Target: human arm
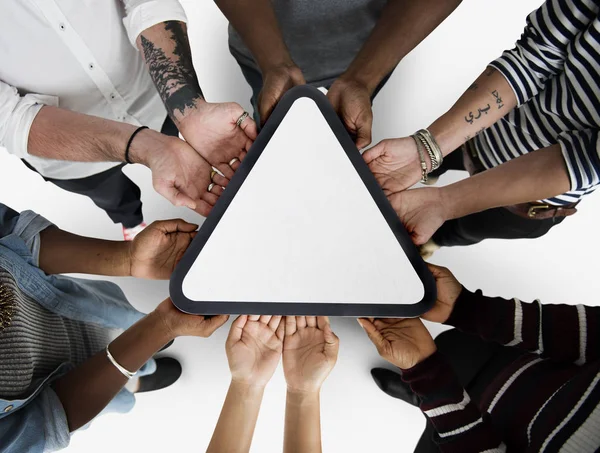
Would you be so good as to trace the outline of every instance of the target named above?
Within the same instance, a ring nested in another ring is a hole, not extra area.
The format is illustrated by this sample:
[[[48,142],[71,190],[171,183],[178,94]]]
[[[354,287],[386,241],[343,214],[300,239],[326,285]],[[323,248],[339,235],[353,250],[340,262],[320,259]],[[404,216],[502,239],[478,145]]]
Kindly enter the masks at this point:
[[[433,425],[436,432],[434,439],[441,451],[449,453],[479,453],[483,451],[502,451],[506,448],[492,426],[489,416],[481,413],[478,407],[471,399],[458,380],[451,366],[438,351],[432,337],[419,318],[406,319],[359,319],[359,323],[363,328],[383,358],[401,369],[402,378],[420,398],[420,408]]]
[[[555,197],[570,190],[570,179],[560,146],[554,145],[524,155],[498,166],[447,186],[411,189],[389,195],[389,200],[416,244],[421,245],[428,241],[445,221],[461,217],[488,209]]]
[[[305,81],[301,71],[293,61],[284,40],[272,5],[270,0],[216,0],[215,2],[230,22],[234,29],[238,32],[255,59],[261,71],[263,80],[263,88],[259,95],[258,104],[261,121],[264,124],[282,95],[293,86],[302,85]]]
[[[244,112],[243,108],[237,103],[209,103],[205,101],[193,64],[186,23],[182,21],[169,20],[156,24],[142,31],[136,39],[136,43],[143,56],[149,72],[170,116],[187,142],[212,165],[220,170],[227,178],[231,178],[235,169],[239,166],[239,162],[228,164],[234,158],[243,159],[257,135],[256,126],[253,120],[248,116],[238,127],[237,122]]]
[[[337,337],[332,331],[327,317],[321,317],[287,316],[285,322],[285,337],[283,353],[283,364],[287,387],[284,445],[284,453],[316,453],[321,452],[320,402],[320,390],[323,383],[335,365],[339,349],[339,341]]]
[[[226,344],[227,356],[232,377],[229,389],[221,413],[207,452],[245,453],[249,451],[265,387],[271,378],[279,362],[282,351],[285,326],[280,316],[241,315],[233,323]]]
[[[162,346],[178,336],[191,336],[208,337],[227,321],[228,316],[219,316],[208,319],[203,317],[185,314],[174,307],[170,299],[166,299],[154,311],[125,331],[109,345],[110,353],[121,366],[130,371],[136,371],[156,353]],[[70,433],[92,420],[126,384],[127,379],[108,359],[105,351],[101,351],[53,383],[53,388],[59,398],[67,418]]]
[[[356,144],[359,149],[366,147],[371,141],[372,118],[371,99],[375,90],[383,79],[392,72],[399,62],[425,38],[444,20],[448,17],[461,2],[461,0],[388,0],[375,27],[361,49],[347,69],[332,85],[327,95],[350,133],[356,137]]]
[[[79,236],[62,230],[54,226],[48,228],[40,233],[41,241],[39,267],[48,274],[77,273],[113,276],[129,276],[152,279],[168,279],[194,237],[198,225],[188,223],[180,219],[153,222],[131,242],[119,241],[111,241]]]

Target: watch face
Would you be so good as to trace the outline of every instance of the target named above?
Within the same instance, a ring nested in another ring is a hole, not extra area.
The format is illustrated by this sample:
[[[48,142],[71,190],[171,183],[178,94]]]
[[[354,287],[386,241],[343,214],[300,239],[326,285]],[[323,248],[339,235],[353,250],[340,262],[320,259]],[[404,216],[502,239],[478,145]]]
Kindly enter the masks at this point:
[[[393,210],[325,96],[316,89],[303,86],[289,91],[280,102],[176,269],[171,282],[171,296],[176,306],[186,312],[202,314],[226,313],[376,316],[417,316],[427,310],[435,300],[435,285],[432,277]]]

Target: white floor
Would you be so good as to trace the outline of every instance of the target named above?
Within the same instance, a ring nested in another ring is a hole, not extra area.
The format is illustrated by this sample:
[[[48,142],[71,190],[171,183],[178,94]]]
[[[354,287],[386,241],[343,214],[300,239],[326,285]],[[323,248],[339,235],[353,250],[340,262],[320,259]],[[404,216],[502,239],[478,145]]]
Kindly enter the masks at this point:
[[[522,0],[508,4],[500,0],[466,0],[455,14],[402,63],[375,103],[374,139],[406,135],[428,124],[447,109],[484,66],[504,49],[511,47],[521,32],[526,14],[540,4],[540,0]],[[441,250],[432,261],[449,267],[469,289],[482,288],[487,295],[517,296],[527,301],[539,298],[548,303],[597,304],[596,295],[600,293],[597,258],[599,249],[595,236],[600,217],[597,207],[600,194],[595,194],[581,204],[580,212],[542,238],[534,241],[486,241],[478,246]],[[110,415],[99,418],[90,429],[73,436],[69,452],[202,452],[208,444],[228,386],[229,375],[223,345],[228,328],[223,328],[209,339],[180,338],[168,352],[183,362],[184,374],[176,385],[159,393],[140,395],[135,409],[127,415]],[[324,452],[412,451],[424,425],[424,419],[418,410],[385,396],[371,381],[369,369],[384,364],[354,319],[334,319],[332,323],[342,342],[338,364],[322,390],[322,423]],[[32,209],[44,215],[66,230],[103,238],[118,239],[121,231],[87,199],[61,191],[27,170],[18,160],[0,151],[0,200],[16,209]],[[227,51],[226,22],[212,1],[184,1],[189,16],[191,40],[200,80],[207,98],[213,101],[235,100],[249,109],[249,91],[234,61]],[[282,371],[278,370],[266,392],[251,451],[265,453],[281,451],[285,386]],[[198,222],[202,220],[186,210],[174,208],[152,190],[149,170],[134,165],[126,171],[142,187],[147,221],[179,217]],[[143,311],[149,311],[168,295],[167,283],[117,279],[134,305]],[[443,184],[460,175],[444,176]]]

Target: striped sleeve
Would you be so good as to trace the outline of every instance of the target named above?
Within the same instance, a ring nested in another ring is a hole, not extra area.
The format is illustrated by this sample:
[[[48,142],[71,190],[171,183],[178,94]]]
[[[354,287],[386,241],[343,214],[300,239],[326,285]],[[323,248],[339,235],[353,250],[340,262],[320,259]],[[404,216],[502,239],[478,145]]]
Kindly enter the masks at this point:
[[[402,370],[402,378],[421,399],[421,409],[435,427],[436,433],[434,440],[442,451],[446,453],[487,453],[506,452],[506,447],[494,430],[487,414],[482,414],[458,381],[453,370],[440,352],[436,353],[411,369]]]
[[[570,179],[572,191],[580,191],[592,188],[600,184],[600,133],[596,130],[585,130],[581,131],[565,132],[559,134],[557,138],[566,164]]]
[[[509,300],[483,296],[479,289],[475,294],[463,288],[450,317],[446,323],[455,327],[464,332],[476,335],[487,341],[492,341],[508,346],[517,347],[558,361],[569,362],[581,365],[600,359],[600,307],[591,307],[582,305],[542,304],[538,301],[526,303],[517,299]]]
[[[573,40],[597,16],[594,12],[597,7],[592,0],[547,0],[542,6],[528,16],[525,29],[514,49],[505,51],[501,57],[489,64],[503,74],[513,89],[520,105],[538,94],[544,87],[546,81],[557,74],[562,72],[567,54],[567,48]]]

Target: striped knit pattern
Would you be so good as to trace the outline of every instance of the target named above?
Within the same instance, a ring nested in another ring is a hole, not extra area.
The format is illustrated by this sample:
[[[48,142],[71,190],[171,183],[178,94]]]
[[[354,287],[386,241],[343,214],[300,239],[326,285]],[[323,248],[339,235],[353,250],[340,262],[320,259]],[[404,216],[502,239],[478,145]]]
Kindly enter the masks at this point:
[[[489,169],[532,151],[560,143],[571,181],[571,192],[543,201],[556,205],[572,203],[595,190],[600,180],[600,2],[591,0],[548,0],[528,17],[525,31],[514,49],[507,51],[490,65],[502,73],[514,90],[520,106],[473,139],[473,144],[483,165]]]
[[[0,332],[0,397],[6,399],[25,398],[35,387],[36,382],[46,377],[63,363],[79,364],[105,347],[109,340],[110,331],[99,326],[63,318],[45,309],[34,300],[21,292],[11,275],[0,268],[0,283],[14,296],[15,310],[10,326]]]
[[[542,304],[538,301],[525,303],[517,299],[509,300],[484,297],[481,292],[471,293],[464,288],[447,323],[465,332],[490,341],[523,349],[525,353],[508,366],[489,384],[480,401],[475,404],[457,381],[450,366],[439,353],[411,369],[403,371],[403,378],[422,399],[421,408],[434,424],[438,434],[437,440],[442,451],[463,453],[493,451],[589,453],[600,450],[600,307]]]

